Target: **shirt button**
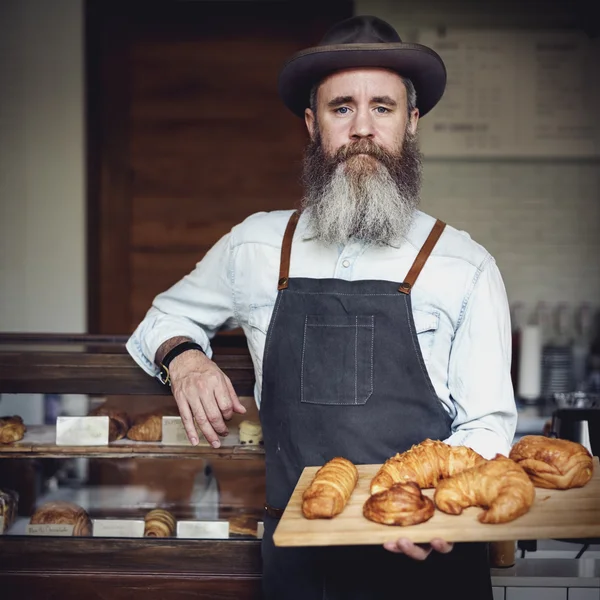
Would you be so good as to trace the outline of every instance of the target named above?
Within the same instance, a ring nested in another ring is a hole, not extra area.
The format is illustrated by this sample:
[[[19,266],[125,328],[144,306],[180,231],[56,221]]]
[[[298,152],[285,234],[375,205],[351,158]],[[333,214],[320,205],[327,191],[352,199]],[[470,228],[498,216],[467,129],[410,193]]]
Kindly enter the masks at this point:
[[[343,267],[347,267],[346,268],[350,266],[350,261],[346,259],[342,263]]]

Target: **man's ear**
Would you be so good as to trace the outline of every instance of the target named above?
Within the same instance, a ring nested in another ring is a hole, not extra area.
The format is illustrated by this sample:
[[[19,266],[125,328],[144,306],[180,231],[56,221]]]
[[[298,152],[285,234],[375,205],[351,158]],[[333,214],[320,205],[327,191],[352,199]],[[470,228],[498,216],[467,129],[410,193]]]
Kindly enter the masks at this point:
[[[308,107],[305,111],[305,123],[311,139],[314,139],[315,123],[316,120],[313,111]]]
[[[416,107],[410,114],[408,127],[408,131],[413,135],[415,135],[417,130],[417,126],[419,118],[419,111]]]

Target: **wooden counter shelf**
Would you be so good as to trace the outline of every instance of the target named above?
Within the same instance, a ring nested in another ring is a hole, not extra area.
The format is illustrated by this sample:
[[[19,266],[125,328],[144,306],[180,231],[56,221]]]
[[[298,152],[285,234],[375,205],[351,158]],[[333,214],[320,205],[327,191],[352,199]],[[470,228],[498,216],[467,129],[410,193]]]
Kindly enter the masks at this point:
[[[222,440],[222,447],[216,450],[209,445],[191,446],[182,446],[164,445],[159,442],[140,442],[124,439],[113,442],[106,446],[59,446],[55,444],[55,426],[37,426],[27,426],[27,431],[23,440],[9,444],[0,444],[0,459],[17,458],[71,458],[78,457],[101,458],[131,458],[135,456],[150,458],[188,458],[251,459],[264,454],[264,448],[259,445],[245,445],[239,444],[237,430],[230,427],[230,434]]]

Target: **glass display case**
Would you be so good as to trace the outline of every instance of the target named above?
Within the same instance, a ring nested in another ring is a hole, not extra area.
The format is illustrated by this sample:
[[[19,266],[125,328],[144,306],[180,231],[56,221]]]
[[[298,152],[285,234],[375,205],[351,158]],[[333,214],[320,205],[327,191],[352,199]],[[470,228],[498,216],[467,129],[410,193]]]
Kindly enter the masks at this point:
[[[83,335],[32,335],[0,334],[0,417],[22,416],[26,429],[19,440],[0,444],[0,572],[4,582],[2,598],[129,598],[160,599],[193,597],[243,600],[260,598],[260,543],[264,497],[264,453],[253,395],[254,371],[246,349],[225,336],[214,344],[214,359],[230,378],[247,412],[228,421],[229,433],[218,450],[206,445],[192,447],[184,438],[171,391],[146,374],[132,361],[123,346],[127,338]],[[148,423],[148,415],[159,415],[161,425],[158,438],[153,434],[143,441],[127,437],[133,426]],[[112,430],[117,415],[125,416],[126,432]],[[76,511],[76,515],[56,516],[61,511]],[[35,418],[31,417],[31,404],[37,407]],[[94,419],[76,419],[93,415]]]

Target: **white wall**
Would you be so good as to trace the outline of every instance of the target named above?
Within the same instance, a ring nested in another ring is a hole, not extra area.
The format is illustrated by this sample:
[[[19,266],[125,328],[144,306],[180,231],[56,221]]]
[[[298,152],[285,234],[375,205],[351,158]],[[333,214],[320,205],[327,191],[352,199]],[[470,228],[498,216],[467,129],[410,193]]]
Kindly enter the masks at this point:
[[[0,8],[0,331],[84,332],[86,327],[84,161],[83,0],[1,0]]]
[[[0,0],[0,332],[82,332],[86,330],[84,158],[83,0]],[[43,407],[40,397],[3,395],[0,405],[0,414],[21,414],[28,424],[42,423]],[[82,403],[76,396],[66,399],[65,405]]]
[[[494,255],[502,272],[511,303],[522,302],[529,314],[540,300],[552,305],[567,301],[573,307],[585,301],[600,307],[600,161],[502,159],[457,160],[431,159],[426,158],[424,168],[423,209],[457,227],[465,230]],[[572,28],[576,22],[570,0],[529,3],[516,0],[490,0],[483,2],[468,0],[356,0],[354,13],[375,15],[392,23],[404,41],[416,41],[418,28]]]

